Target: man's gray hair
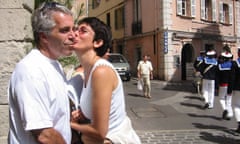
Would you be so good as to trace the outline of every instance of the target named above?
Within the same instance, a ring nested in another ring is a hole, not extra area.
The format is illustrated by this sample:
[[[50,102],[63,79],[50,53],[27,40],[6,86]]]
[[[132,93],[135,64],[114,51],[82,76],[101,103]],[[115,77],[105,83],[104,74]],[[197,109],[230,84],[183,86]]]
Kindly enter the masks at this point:
[[[72,15],[72,13],[68,8],[63,5],[60,4],[56,2],[45,2],[39,6],[33,13],[31,19],[32,27],[34,38],[35,41],[38,46],[39,42],[39,33],[43,33],[48,34],[53,28],[56,24],[52,16],[53,12],[61,12],[68,15]]]

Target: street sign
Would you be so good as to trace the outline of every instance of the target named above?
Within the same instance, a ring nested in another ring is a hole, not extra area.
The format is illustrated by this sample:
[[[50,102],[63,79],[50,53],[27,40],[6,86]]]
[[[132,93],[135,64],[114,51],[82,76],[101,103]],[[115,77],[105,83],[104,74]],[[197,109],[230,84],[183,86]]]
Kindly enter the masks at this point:
[[[168,32],[166,30],[164,33],[164,53],[167,54],[168,52]]]

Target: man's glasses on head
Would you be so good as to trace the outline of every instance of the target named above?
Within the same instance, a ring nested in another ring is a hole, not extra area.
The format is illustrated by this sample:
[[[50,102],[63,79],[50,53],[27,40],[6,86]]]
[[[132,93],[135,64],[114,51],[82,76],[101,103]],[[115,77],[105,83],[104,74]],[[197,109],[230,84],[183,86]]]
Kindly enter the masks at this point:
[[[53,9],[59,7],[60,7],[64,6],[56,2],[44,2],[41,7],[40,10],[41,11],[45,11],[47,9]]]

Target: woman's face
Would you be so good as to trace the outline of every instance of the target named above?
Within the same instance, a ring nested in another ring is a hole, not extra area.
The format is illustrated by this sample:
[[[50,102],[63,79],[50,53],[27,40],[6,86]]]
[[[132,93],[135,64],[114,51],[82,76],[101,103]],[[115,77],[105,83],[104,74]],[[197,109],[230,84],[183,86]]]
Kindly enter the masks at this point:
[[[91,27],[87,24],[85,23],[78,25],[78,30],[76,31],[77,39],[76,37],[77,41],[77,44],[74,45],[74,48],[76,51],[81,50],[91,49],[94,48],[94,36],[95,34]]]

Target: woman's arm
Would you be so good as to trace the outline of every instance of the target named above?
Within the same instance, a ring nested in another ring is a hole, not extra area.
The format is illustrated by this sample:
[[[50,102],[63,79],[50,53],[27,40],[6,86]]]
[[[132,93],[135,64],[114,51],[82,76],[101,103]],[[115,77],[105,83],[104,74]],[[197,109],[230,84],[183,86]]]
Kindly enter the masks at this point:
[[[112,68],[111,68],[107,66],[98,66],[94,71],[92,75],[92,95],[93,93],[92,100],[92,110],[93,118],[91,124],[82,125],[80,124],[73,123],[71,124],[72,128],[79,131],[84,135],[100,140],[102,140],[105,138],[108,131],[109,122],[109,118],[110,108],[111,104],[112,92],[116,87],[118,83],[118,80],[116,75]]]

